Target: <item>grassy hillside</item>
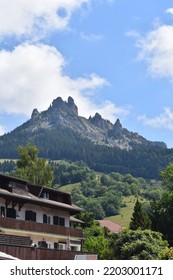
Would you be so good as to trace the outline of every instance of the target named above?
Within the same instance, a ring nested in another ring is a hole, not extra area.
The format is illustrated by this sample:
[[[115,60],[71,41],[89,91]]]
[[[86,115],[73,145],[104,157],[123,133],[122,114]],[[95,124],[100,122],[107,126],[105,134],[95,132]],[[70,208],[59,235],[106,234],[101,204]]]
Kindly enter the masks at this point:
[[[123,204],[126,204],[126,207],[122,207],[120,211],[120,214],[115,216],[108,217],[105,219],[108,219],[120,224],[124,227],[128,227],[130,223],[133,212],[134,207],[136,202],[136,197],[134,196],[126,196],[128,197],[123,197]],[[138,198],[139,201],[144,202],[143,199],[144,198]]]
[[[105,218],[108,219],[120,224],[124,227],[128,227],[130,222],[134,207],[134,206],[136,202],[136,197],[134,196],[127,196],[129,197],[124,197],[123,199],[123,203],[127,204],[126,205],[126,207],[122,207],[120,211],[120,215],[118,215]]]
[[[80,182],[78,183],[70,184],[63,186],[58,189],[59,190],[63,192],[71,193],[72,189],[80,188]]]

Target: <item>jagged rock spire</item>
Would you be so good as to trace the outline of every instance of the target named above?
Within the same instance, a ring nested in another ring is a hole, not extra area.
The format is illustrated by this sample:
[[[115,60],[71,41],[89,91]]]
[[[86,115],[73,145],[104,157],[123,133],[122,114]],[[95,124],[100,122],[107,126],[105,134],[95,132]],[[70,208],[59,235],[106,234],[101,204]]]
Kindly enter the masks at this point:
[[[31,118],[34,119],[38,117],[39,113],[38,109],[36,108],[35,108],[32,113]]]

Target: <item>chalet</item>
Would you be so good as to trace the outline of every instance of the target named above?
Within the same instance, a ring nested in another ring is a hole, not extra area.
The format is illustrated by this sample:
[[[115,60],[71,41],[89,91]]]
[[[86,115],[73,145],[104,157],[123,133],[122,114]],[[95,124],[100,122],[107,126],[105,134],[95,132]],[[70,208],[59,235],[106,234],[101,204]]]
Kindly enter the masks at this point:
[[[20,259],[74,259],[75,254],[83,254],[82,252],[83,232],[75,226],[82,222],[74,217],[75,215],[80,213],[82,209],[72,204],[70,194],[62,192],[43,186],[30,184],[29,182],[21,179],[0,174],[0,251],[11,255]]]

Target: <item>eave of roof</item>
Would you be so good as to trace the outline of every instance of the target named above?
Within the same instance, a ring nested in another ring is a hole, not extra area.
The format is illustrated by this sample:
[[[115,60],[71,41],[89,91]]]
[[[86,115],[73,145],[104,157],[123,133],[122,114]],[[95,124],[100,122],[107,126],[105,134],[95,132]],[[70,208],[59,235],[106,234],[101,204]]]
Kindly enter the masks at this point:
[[[83,209],[77,206],[73,205],[66,204],[64,203],[51,200],[40,198],[37,197],[31,194],[27,195],[29,196],[26,195],[11,193],[9,191],[2,189],[0,189],[0,196],[6,198],[11,198],[13,201],[17,199],[19,202],[35,204],[36,205],[40,205],[52,208],[56,208],[65,210],[70,212],[70,214],[75,214],[79,213],[83,211]]]

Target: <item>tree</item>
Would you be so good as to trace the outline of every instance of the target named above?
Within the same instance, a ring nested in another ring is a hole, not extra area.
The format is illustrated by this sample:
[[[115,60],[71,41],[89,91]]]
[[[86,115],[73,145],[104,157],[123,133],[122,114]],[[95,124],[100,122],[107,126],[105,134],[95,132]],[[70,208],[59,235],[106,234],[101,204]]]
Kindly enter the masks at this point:
[[[86,210],[87,208],[87,212],[90,213],[94,213],[95,220],[96,219],[103,219],[105,217],[105,213],[101,205],[100,201],[94,198],[88,198],[85,208]]]
[[[121,202],[122,202],[122,199],[120,195],[118,196],[119,195],[114,195],[112,191],[107,191],[105,195],[103,197],[102,195],[101,201],[101,205],[104,211],[106,216],[111,216],[119,214]]]
[[[123,231],[114,236],[114,238],[112,242],[112,247],[114,251],[114,258],[120,260],[156,260],[161,258],[160,256],[163,251],[167,248],[168,248],[168,244],[167,241],[163,241],[161,233],[156,232],[149,230],[135,230],[135,231],[127,229]]]
[[[112,259],[112,249],[110,245],[111,239],[111,234],[109,239],[105,230],[106,229],[101,228],[97,222],[93,222],[90,227],[86,228],[85,231],[85,239],[83,249],[86,252],[92,252],[98,255],[98,258],[104,260],[108,260]]]
[[[160,175],[162,179],[164,187],[165,185],[169,191],[173,191],[173,163],[172,163],[168,165],[164,171],[160,172]]]
[[[167,166],[165,170],[160,173],[160,175],[163,181],[162,183],[166,188],[160,200],[155,200],[151,201],[151,207],[150,216],[152,223],[152,230],[156,230],[162,233],[164,237],[168,241],[171,246],[173,245],[173,218],[172,220],[173,214],[173,165],[171,162],[171,164]]]
[[[20,178],[25,179],[29,181],[34,184],[36,184],[45,185],[50,187],[52,183],[53,179],[53,168],[48,162],[45,158],[38,158],[38,154],[39,152],[36,146],[34,145],[29,144],[25,147],[21,146],[19,146],[17,150],[19,154],[20,158],[17,162],[17,164],[16,175]]]
[[[133,212],[129,228],[133,230],[142,229],[146,229],[151,227],[151,222],[147,214],[143,211],[141,203],[137,199],[136,203],[134,207],[134,212]]]

